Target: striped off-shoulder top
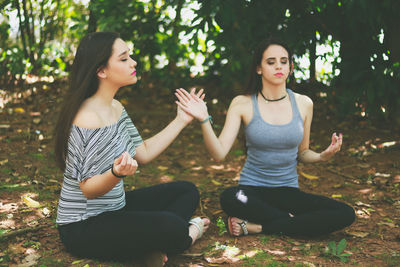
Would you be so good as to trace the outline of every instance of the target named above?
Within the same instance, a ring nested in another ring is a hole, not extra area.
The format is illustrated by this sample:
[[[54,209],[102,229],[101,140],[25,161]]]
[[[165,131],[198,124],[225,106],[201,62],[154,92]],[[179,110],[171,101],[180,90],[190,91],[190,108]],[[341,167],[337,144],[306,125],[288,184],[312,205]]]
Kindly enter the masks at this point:
[[[101,128],[91,129],[82,128],[72,124],[71,133],[68,142],[68,153],[66,161],[66,167],[58,207],[56,223],[61,225],[80,221],[107,211],[119,210],[125,206],[125,195],[122,178],[114,188],[105,194],[94,199],[87,199],[80,189],[80,182],[93,176],[101,174],[109,170],[112,165],[114,160],[127,150],[133,158],[136,152],[135,148],[143,142],[141,137],[125,109],[123,109],[120,119],[116,123]]]

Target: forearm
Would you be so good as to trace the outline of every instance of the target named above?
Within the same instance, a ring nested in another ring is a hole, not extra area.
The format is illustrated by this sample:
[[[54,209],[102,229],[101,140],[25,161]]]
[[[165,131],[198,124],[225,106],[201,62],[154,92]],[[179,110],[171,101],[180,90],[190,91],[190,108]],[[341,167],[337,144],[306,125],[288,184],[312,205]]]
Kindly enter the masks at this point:
[[[321,159],[321,154],[309,149],[306,149],[299,153],[298,158],[298,160],[304,163],[311,163],[323,161],[322,157]]]
[[[217,136],[215,134],[212,127],[211,123],[208,122],[201,125],[204,141],[206,148],[212,157],[214,159],[218,161],[223,160],[225,157],[228,151],[228,149],[224,148]]]
[[[141,164],[145,164],[151,161],[164,151],[173,141],[179,134],[187,124],[176,117],[172,122],[167,125],[164,129],[154,136],[150,138],[145,140],[143,144],[144,146],[144,153],[142,153],[135,159]]]
[[[105,194],[115,187],[115,186],[120,180],[120,179],[114,176],[111,172],[111,170],[108,171],[100,175],[96,175],[92,177],[87,179],[80,183],[80,186],[83,193],[88,199],[92,199],[96,198]]]

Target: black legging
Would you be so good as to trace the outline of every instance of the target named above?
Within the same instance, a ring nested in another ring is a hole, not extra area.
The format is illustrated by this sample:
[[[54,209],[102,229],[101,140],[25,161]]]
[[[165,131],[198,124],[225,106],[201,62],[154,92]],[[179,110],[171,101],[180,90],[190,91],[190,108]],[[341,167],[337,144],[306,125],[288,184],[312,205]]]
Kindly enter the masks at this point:
[[[355,214],[353,208],[343,203],[323,196],[315,195],[303,192],[297,188],[287,187],[269,188],[265,187],[243,186],[239,186],[228,188],[221,195],[221,204],[222,208],[228,215],[247,220],[252,223],[261,224],[263,233],[270,234],[283,234],[291,236],[316,236],[329,233],[343,228],[353,223],[355,219]],[[289,216],[290,212],[294,217]],[[243,191],[238,194],[239,190]]]
[[[114,259],[121,260],[141,256],[146,253],[154,251],[160,251],[173,254],[182,252],[190,246],[192,241],[188,231],[188,222],[199,204],[199,193],[195,185],[189,182],[181,181],[148,187],[126,192],[126,206],[121,210],[103,213],[97,216],[79,222],[63,225],[58,227],[61,239],[68,251],[75,255],[83,257],[91,257],[103,259]]]

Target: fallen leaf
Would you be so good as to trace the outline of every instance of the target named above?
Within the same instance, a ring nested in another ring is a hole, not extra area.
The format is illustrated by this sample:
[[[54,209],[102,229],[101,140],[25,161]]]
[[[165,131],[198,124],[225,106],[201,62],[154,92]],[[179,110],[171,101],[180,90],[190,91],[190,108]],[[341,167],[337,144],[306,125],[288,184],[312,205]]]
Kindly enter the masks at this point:
[[[163,183],[165,183],[173,181],[173,180],[170,176],[166,175],[165,175],[161,177],[160,176],[160,181]]]
[[[311,180],[319,179],[319,177],[314,175],[307,174],[301,171],[298,172],[298,173],[305,178]]]
[[[400,175],[396,175],[393,180],[393,183],[400,183]]]
[[[367,188],[365,189],[361,189],[357,191],[361,193],[363,194],[366,194],[371,192],[373,190],[371,188]]]
[[[201,166],[197,166],[199,167],[192,167],[192,170],[197,171],[203,169],[203,167]]]
[[[8,159],[4,159],[6,160],[1,160],[0,162],[0,166],[4,165],[4,164],[8,163]]]
[[[285,255],[286,253],[286,252],[278,250],[272,250],[266,249],[265,251],[271,254],[276,255]]]
[[[360,206],[364,206],[370,208],[371,206],[371,205],[364,203],[360,201],[359,201],[355,203],[355,205]]]
[[[358,167],[363,168],[369,168],[370,166],[370,165],[365,163],[364,163],[357,164]]]
[[[391,174],[381,173],[377,172],[376,174],[375,172],[375,176],[379,176],[382,177],[387,178],[391,176]]]
[[[396,226],[396,224],[392,222],[380,222],[376,224],[380,225],[384,225],[388,226],[392,228],[395,228]]]
[[[342,198],[342,195],[340,194],[332,194],[332,196],[330,197],[335,198]]]
[[[159,170],[164,171],[168,169],[169,168],[165,166],[161,166],[161,165],[157,167]]]
[[[24,196],[23,199],[24,202],[28,207],[33,208],[37,208],[41,207],[40,203],[32,199],[28,196]]]
[[[302,262],[305,267],[315,267],[315,265],[314,264],[309,262],[304,261]]]
[[[352,236],[358,237],[360,238],[364,238],[370,234],[368,232],[354,231],[346,231],[346,233]]]
[[[221,170],[224,169],[224,165],[211,165],[210,168],[217,170]]]
[[[223,213],[223,210],[217,210],[211,213],[214,215],[218,215],[217,214]]]
[[[223,184],[213,179],[211,179],[211,182],[216,185],[218,186]]]
[[[23,108],[19,107],[18,107],[13,110],[17,113],[21,113],[19,114],[25,113],[25,110]]]

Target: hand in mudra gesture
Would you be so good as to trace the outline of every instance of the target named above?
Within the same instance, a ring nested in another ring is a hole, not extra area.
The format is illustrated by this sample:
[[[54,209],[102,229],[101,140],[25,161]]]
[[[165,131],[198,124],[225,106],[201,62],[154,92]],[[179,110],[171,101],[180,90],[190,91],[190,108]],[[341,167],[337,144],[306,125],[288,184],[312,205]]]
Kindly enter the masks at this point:
[[[338,137],[335,132],[332,136],[332,141],[329,147],[320,154],[321,159],[325,161],[329,160],[330,158],[338,152],[340,151],[343,139],[343,135],[340,133]]]

